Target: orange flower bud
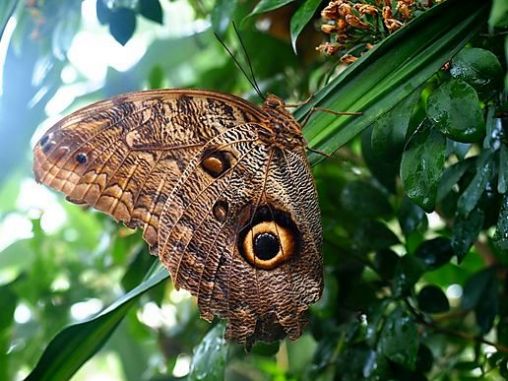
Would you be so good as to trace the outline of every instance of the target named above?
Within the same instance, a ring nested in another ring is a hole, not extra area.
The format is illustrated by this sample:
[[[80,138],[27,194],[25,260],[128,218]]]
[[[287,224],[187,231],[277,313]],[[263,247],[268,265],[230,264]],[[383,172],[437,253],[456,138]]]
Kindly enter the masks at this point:
[[[349,14],[345,16],[345,18],[346,22],[353,27],[360,29],[370,29],[370,28],[369,24],[365,23],[358,18],[358,17],[351,14]]]

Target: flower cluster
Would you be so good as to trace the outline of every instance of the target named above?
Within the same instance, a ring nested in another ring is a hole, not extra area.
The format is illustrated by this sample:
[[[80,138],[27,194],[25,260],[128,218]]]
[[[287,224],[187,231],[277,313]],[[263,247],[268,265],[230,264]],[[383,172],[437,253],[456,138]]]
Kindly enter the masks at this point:
[[[397,1],[389,0],[331,0],[321,13],[323,22],[321,26],[321,31],[329,36],[329,41],[322,43],[316,49],[327,55],[341,54],[341,61],[346,64],[354,62],[360,55],[389,34],[399,29],[421,11],[431,7],[437,1],[429,0],[401,0]]]

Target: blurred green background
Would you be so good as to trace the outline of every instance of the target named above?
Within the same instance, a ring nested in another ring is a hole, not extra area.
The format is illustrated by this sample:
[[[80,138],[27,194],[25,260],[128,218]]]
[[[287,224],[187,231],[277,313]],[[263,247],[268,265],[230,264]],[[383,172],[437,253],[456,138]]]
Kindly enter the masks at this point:
[[[506,74],[508,7],[505,0],[480,3],[470,0],[427,1],[203,0],[3,0],[0,9],[0,380],[248,380],[508,380],[508,190]],[[332,157],[311,156],[323,215],[326,288],[322,300],[312,307],[309,327],[299,340],[255,345],[251,352],[222,340],[223,324],[200,321],[195,302],[185,291],[175,291],[137,233],[118,225],[100,213],[65,202],[64,197],[34,182],[31,172],[31,146],[45,129],[73,110],[119,93],[152,88],[204,88],[236,94],[259,104],[260,99],[213,33],[217,34],[230,46],[246,71],[249,66],[230,23],[236,21],[260,88],[293,103],[314,97],[294,113],[302,121],[312,105],[336,111],[361,111],[360,117],[342,117],[315,111],[303,130],[311,147],[327,152]],[[337,10],[333,17],[320,16],[326,6]],[[340,30],[340,19],[349,26]]]

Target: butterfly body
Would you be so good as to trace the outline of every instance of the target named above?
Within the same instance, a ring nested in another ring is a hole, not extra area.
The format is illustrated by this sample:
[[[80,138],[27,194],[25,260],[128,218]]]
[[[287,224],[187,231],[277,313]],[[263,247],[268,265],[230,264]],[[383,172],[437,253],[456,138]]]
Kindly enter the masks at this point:
[[[94,104],[69,115],[50,129],[34,148],[34,172],[37,180],[62,192],[73,202],[91,205],[133,228],[142,228],[144,238],[168,269],[176,286],[189,290],[196,296],[202,317],[210,321],[215,315],[228,319],[227,338],[249,344],[256,340],[273,340],[288,336],[293,339],[301,335],[307,308],[320,297],[322,289],[321,229],[316,190],[305,153],[305,145],[300,126],[287,111],[279,98],[270,95],[260,108],[234,96],[200,90],[156,90],[128,94]]]

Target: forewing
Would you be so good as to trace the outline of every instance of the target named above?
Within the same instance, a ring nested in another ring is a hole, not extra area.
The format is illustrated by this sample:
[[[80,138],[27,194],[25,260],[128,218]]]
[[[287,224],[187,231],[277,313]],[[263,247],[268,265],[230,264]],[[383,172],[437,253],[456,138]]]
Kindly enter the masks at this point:
[[[65,193],[70,201],[90,205],[112,216],[130,227],[142,227],[144,238],[154,251],[157,240],[159,219],[167,198],[184,172],[189,162],[200,154],[207,142],[231,128],[258,119],[256,108],[237,98],[210,92],[198,91],[161,90],[132,93],[94,104],[69,115],[49,130],[34,147],[34,171],[36,180]]]

